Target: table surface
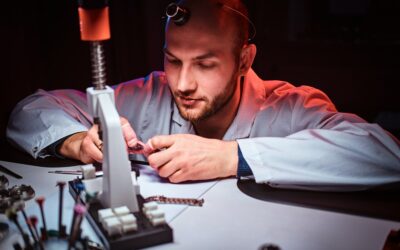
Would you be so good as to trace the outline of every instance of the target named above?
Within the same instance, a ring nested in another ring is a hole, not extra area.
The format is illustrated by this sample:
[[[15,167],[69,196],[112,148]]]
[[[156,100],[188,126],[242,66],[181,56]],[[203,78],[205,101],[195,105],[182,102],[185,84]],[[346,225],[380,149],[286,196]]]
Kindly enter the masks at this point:
[[[391,229],[400,229],[400,222],[372,218],[346,214],[258,200],[246,195],[239,190],[236,183],[237,179],[229,179],[182,184],[173,184],[159,178],[151,168],[143,166],[139,181],[142,196],[163,195],[171,197],[194,198],[203,198],[205,201],[202,207],[193,207],[182,205],[160,205],[161,209],[165,211],[167,220],[174,233],[174,242],[153,247],[150,249],[258,249],[265,244],[274,244],[285,250],[296,249],[360,249],[364,250],[373,249],[382,249],[387,236]],[[46,196],[45,207],[46,220],[48,229],[57,229],[58,211],[58,200],[59,194],[56,185],[57,181],[68,181],[77,177],[73,175],[64,175],[47,173],[56,170],[77,170],[80,166],[66,167],[41,167],[4,161],[0,161],[0,164],[23,176],[23,179],[16,179],[10,176],[6,175],[10,182],[10,186],[22,184],[31,185],[35,190],[36,196]],[[72,215],[73,200],[66,190],[64,196],[63,222],[67,227],[68,233]],[[99,242],[97,237],[86,220],[82,223],[83,235],[87,235],[93,240]],[[25,205],[28,215],[34,214],[40,217],[39,209],[36,203],[31,200]]]

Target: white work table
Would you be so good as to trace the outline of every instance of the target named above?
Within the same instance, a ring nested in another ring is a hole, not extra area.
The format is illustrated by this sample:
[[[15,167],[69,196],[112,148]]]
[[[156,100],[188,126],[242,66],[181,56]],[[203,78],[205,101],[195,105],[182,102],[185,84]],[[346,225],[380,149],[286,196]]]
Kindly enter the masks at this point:
[[[181,205],[159,205],[165,211],[167,220],[173,230],[174,242],[156,246],[150,249],[258,249],[265,244],[273,244],[279,246],[281,250],[300,249],[312,250],[343,249],[377,250],[382,248],[388,234],[391,230],[400,228],[400,222],[371,218],[277,203],[258,200],[243,193],[237,188],[237,179],[232,179],[184,184],[172,184],[162,180],[149,168],[144,168],[139,179],[141,194],[145,197],[152,195],[163,195],[172,197],[193,198],[203,198],[205,201],[202,207],[192,207]],[[68,181],[77,177],[72,175],[49,174],[50,170],[77,170],[80,166],[68,167],[40,167],[1,161],[0,164],[23,176],[21,181],[6,175],[10,182],[9,187],[19,184],[31,185],[35,190],[37,196],[46,196],[45,206],[46,220],[48,229],[57,229],[59,189],[55,186],[57,181]],[[73,201],[66,186],[64,193],[64,201],[63,220],[68,232],[71,220]],[[28,216],[34,214],[40,218],[40,214],[37,204],[32,200],[27,203],[27,210]],[[83,224],[83,234],[90,236],[92,240],[99,242],[89,224],[85,220]]]

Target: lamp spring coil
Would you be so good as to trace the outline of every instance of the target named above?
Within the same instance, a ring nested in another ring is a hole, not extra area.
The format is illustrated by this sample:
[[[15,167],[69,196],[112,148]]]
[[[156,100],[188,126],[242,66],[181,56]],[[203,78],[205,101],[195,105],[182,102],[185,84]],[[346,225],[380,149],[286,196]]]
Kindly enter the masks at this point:
[[[91,48],[90,46],[91,56],[92,78],[95,89],[98,90],[105,89],[106,81],[106,75],[105,60],[103,44],[98,41],[94,41],[96,42],[91,42]]]

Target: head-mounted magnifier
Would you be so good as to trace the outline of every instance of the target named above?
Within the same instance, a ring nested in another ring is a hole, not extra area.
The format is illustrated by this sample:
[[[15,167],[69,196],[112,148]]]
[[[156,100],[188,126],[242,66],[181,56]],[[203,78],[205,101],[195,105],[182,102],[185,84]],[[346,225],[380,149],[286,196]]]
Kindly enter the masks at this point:
[[[185,24],[188,20],[190,16],[190,11],[185,8],[176,4],[177,3],[172,3],[168,5],[166,9],[166,15],[177,25],[181,25]]]
[[[190,16],[190,11],[186,8],[182,6],[180,6],[176,3],[171,3],[167,6],[166,11],[166,16],[170,18],[176,25],[180,26],[184,24],[189,20]],[[219,6],[235,14],[240,16],[246,20],[250,25],[251,26],[249,41],[253,40],[256,34],[256,30],[255,26],[251,20],[244,14],[238,10],[227,5],[222,3],[218,3]]]

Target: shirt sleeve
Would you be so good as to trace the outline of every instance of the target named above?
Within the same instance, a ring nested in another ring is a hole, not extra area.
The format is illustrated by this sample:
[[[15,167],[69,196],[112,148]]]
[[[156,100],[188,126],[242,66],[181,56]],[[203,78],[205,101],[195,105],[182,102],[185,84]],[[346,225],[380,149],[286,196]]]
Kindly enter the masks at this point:
[[[67,159],[59,153],[60,148],[64,141],[72,135],[68,135],[68,136],[62,138],[51,144],[44,149],[47,153],[60,159]]]
[[[87,131],[91,124],[92,119],[88,112],[86,101],[86,95],[81,92],[73,90],[64,90],[48,91],[40,90],[18,103],[11,114],[7,128],[7,137],[10,142],[33,156],[34,158],[45,157],[50,155],[46,148],[55,142],[70,135],[78,132]]]
[[[11,143],[33,156],[34,158],[47,156],[55,153],[56,142],[75,133],[86,131],[92,126],[93,120],[87,104],[86,93],[80,91],[63,89],[50,91],[39,90],[35,93],[27,97],[18,103],[12,112],[8,123],[6,132],[7,138]],[[140,78],[113,86],[115,98],[115,106],[120,116],[127,118],[142,141],[146,141],[156,134],[168,134],[171,110],[171,101],[169,89],[163,72],[153,72],[145,78]],[[157,111],[157,116],[153,115]]]
[[[285,126],[287,122],[291,120],[290,128],[292,132],[286,136],[280,137],[269,136],[244,139],[237,140],[244,158],[253,172],[256,182],[265,183],[273,187],[296,189],[335,191],[347,191],[362,190],[391,183],[400,182],[400,152],[399,143],[396,138],[389,134],[376,124],[370,124],[354,114],[342,113],[336,111],[328,98],[321,92],[310,88],[299,94],[288,96],[286,102],[291,103],[291,119],[284,118]],[[279,105],[273,106],[279,112]]]

